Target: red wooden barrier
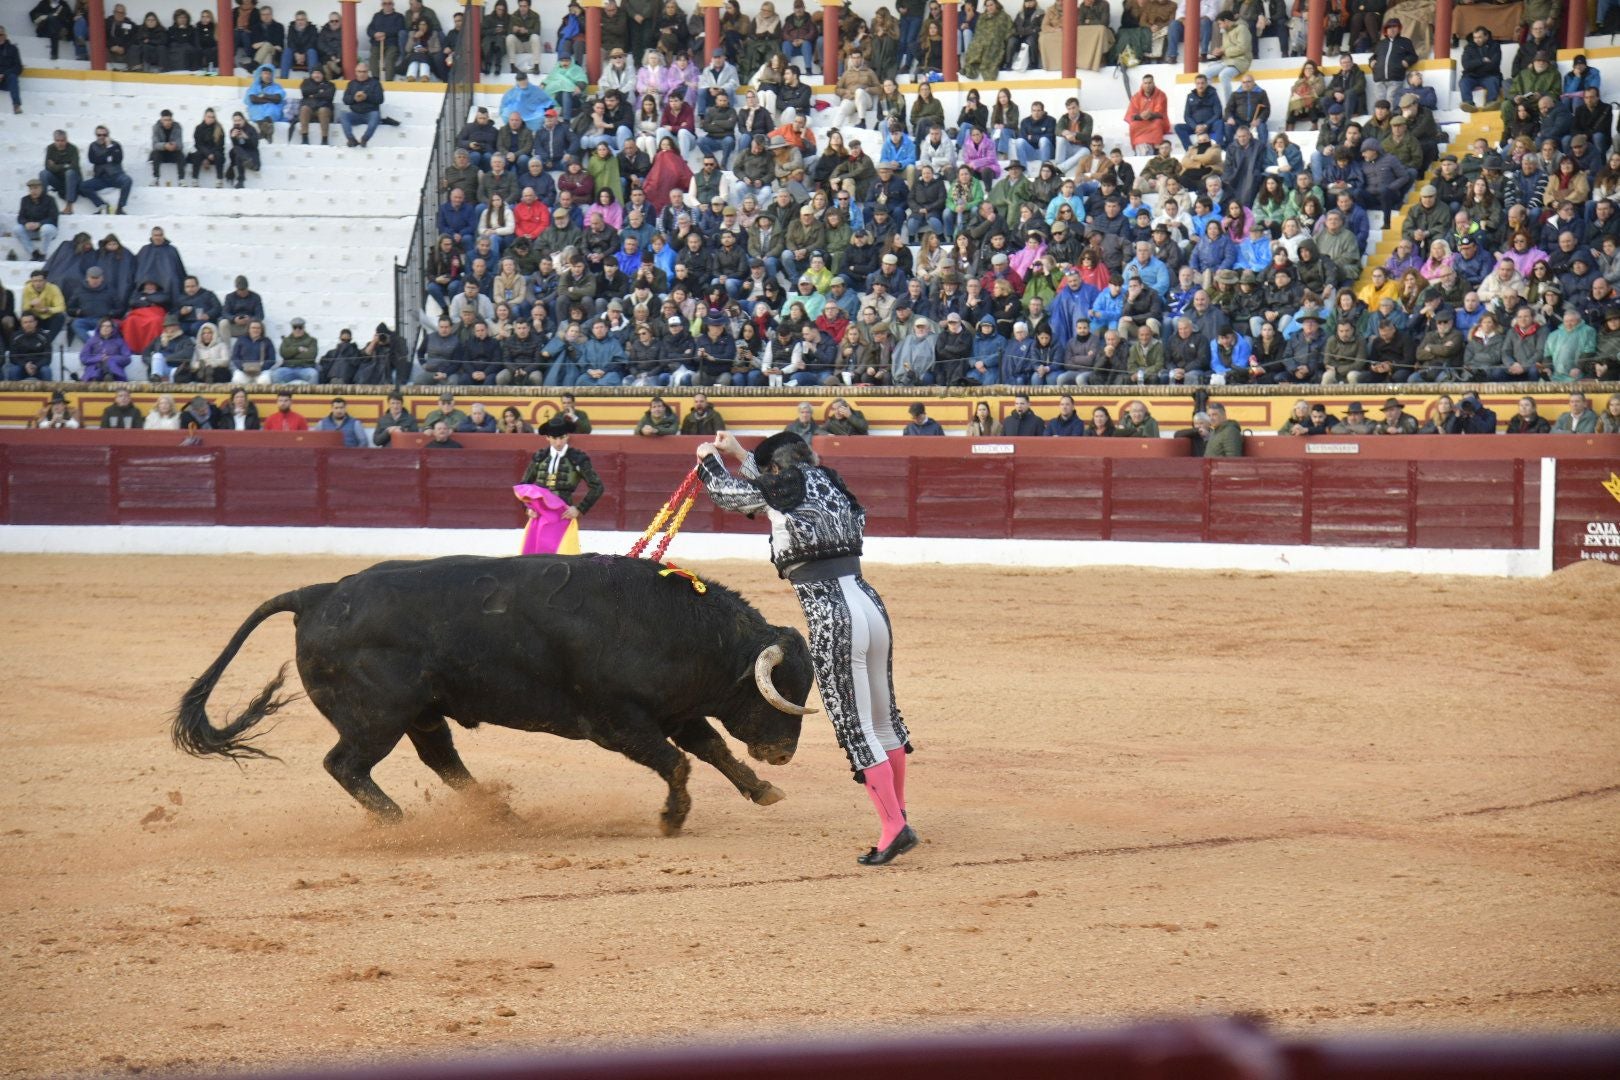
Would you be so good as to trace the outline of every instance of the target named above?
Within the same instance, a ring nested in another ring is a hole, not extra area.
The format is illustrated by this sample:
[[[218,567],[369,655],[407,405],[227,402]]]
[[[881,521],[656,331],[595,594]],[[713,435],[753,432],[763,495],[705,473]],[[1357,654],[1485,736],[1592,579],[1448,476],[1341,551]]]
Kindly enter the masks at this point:
[[[1058,1080],[1081,1076],[1110,1080],[1587,1080],[1611,1078],[1620,1059],[1620,1040],[1611,1035],[1573,1035],[1508,1038],[1282,1041],[1244,1023],[1203,1020],[1140,1026],[1103,1032],[1033,1032],[916,1037],[906,1040],[830,1040],[580,1054],[552,1053],[522,1057],[483,1057],[437,1063],[402,1063],[360,1070],[281,1073],[282,1080],[449,1080],[754,1080],[759,1077],[792,1080],[837,1076],[844,1080]]]
[[[1607,456],[1561,458],[1557,513],[1561,559],[1620,558],[1620,523],[1612,546],[1604,537],[1620,510],[1620,437],[1550,437],[1365,440],[1379,456],[1304,455],[1199,460],[1165,455],[1186,452],[1186,440],[1017,439],[1013,440],[818,438],[817,447],[862,498],[872,536],[1201,542],[1406,548],[1531,549],[1540,539],[1541,451],[1566,450]],[[174,432],[0,432],[0,523],[72,525],[135,524],[445,528],[518,528],[523,515],[510,490],[542,441],[538,436],[464,436],[466,449],[373,452],[340,447],[337,434],[207,433],[198,446],[181,446]],[[641,531],[691,467],[696,439],[583,436],[574,441],[591,455],[607,491],[587,519],[595,530]],[[704,499],[685,522],[689,532],[759,533],[766,523],[722,512]],[[1381,452],[1395,444],[1436,456],[1383,457]],[[1450,450],[1474,452],[1474,460],[1438,456]],[[1297,448],[1304,440],[1274,440]]]

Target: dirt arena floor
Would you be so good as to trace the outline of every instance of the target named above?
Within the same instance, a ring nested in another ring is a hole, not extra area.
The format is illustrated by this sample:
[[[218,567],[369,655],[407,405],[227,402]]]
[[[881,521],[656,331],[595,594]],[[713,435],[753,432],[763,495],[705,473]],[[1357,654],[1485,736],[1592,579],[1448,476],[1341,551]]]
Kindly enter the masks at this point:
[[[319,765],[333,733],[304,701],[264,741],[286,764],[191,760],[170,748],[166,713],[261,599],[363,567],[359,560],[15,557],[0,560],[4,596],[0,819],[0,1075],[188,1069],[653,1040],[1124,1020],[1165,1013],[1255,1013],[1288,1031],[1598,1028],[1620,1023],[1620,734],[1614,664],[1620,573],[1590,564],[1537,583],[1361,576],[870,567],[897,623],[899,694],[916,736],[908,799],[925,845],[884,871],[855,866],[875,827],[822,718],[812,718],[792,764],[758,769],[789,794],[775,807],[752,806],[707,766],[695,763],[687,833],[668,840],[655,827],[664,787],[652,773],[592,746],[504,730],[456,732],[468,767],[510,799],[516,823],[449,792],[402,746],[376,773],[409,814],[398,828],[373,826]],[[292,656],[292,618],[280,615],[258,630],[212,699],[215,722]],[[745,592],[774,622],[802,623],[792,597],[761,561],[695,567]]]

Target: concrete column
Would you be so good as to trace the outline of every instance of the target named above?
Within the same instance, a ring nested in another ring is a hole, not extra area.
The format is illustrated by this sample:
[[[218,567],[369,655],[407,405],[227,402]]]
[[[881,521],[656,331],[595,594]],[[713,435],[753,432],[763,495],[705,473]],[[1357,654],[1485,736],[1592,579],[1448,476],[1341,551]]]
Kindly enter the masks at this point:
[[[601,35],[602,0],[581,0],[585,17],[586,68],[589,82],[594,84],[599,80],[603,65]]]
[[[941,0],[942,22],[942,80],[947,83],[956,83],[959,78],[959,51],[958,46],[959,24],[959,0]]]
[[[1308,24],[1306,56],[1320,68],[1322,64],[1325,36],[1326,0],[1310,0],[1308,8]]]
[[[91,70],[103,71],[107,69],[108,55],[104,0],[88,0],[87,14]]]
[[[693,58],[693,63],[700,67],[706,65],[711,54],[721,47],[720,12],[722,0],[700,0],[704,16],[704,56]]]
[[[1184,22],[1183,60],[1185,73],[1196,73],[1199,69],[1200,19],[1201,5],[1198,0],[1187,0]],[[1320,5],[1325,0],[1313,0],[1314,4]]]
[[[358,59],[358,37],[357,0],[340,0],[342,23],[342,53],[343,75],[345,79],[353,79]],[[384,73],[375,71],[374,75],[380,80],[385,77]]]
[[[843,0],[823,0],[823,65],[822,82],[826,84],[836,84],[839,74],[839,20],[843,6]]]
[[[1077,68],[1077,47],[1076,34],[1078,18],[1076,0],[1062,0],[1062,31],[1063,37],[1061,57],[1061,71],[1063,79],[1070,80],[1076,78]],[[1049,63],[1050,58],[1042,57],[1043,66]]]
[[[1446,61],[1450,58],[1454,0],[1437,0],[1435,12],[1434,43],[1434,58]]]
[[[1583,49],[1588,26],[1588,12],[1586,0],[1567,0],[1565,7],[1565,49]]]

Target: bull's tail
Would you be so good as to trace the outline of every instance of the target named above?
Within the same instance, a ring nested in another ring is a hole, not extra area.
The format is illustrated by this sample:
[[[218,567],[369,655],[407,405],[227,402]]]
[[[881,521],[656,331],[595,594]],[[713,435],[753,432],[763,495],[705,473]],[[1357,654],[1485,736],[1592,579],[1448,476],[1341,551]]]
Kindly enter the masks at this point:
[[[298,695],[278,696],[286,677],[287,665],[249,702],[245,710],[222,728],[213,727],[206,712],[207,700],[224,671],[259,624],[273,615],[283,612],[299,613],[324,597],[335,586],[322,584],[282,594],[260,605],[245,621],[210,667],[196,679],[181,699],[171,726],[171,735],[176,748],[193,756],[220,755],[234,760],[275,757],[252,744],[251,730],[294,700]]]

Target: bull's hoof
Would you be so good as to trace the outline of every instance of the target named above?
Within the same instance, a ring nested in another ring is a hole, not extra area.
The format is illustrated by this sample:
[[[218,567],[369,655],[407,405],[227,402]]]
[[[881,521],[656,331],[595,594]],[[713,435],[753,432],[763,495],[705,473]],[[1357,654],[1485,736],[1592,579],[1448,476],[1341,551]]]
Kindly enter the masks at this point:
[[[767,783],[764,788],[753,796],[753,801],[759,806],[768,806],[779,802],[786,798],[785,792],[773,784]]]
[[[669,837],[678,836],[682,831],[684,824],[684,818],[678,819],[673,818],[666,814],[661,814],[659,824],[662,835]]]

